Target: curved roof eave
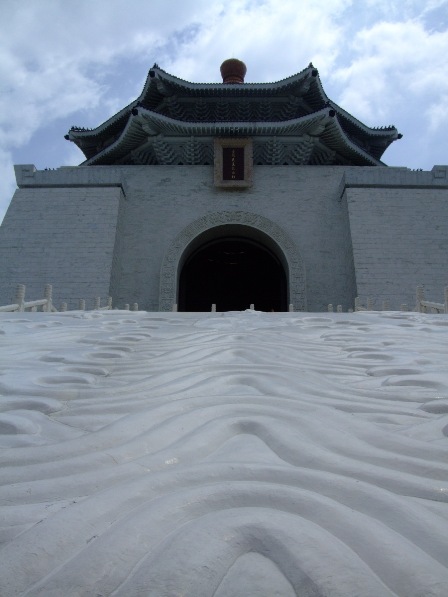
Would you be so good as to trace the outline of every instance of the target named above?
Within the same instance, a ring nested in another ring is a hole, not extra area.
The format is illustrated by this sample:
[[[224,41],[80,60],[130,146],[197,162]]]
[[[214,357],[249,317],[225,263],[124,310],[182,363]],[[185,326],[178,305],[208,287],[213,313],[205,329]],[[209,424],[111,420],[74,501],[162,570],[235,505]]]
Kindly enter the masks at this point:
[[[386,127],[372,128],[357,119],[334,102],[330,101],[329,105],[337,112],[339,116],[348,120],[359,130],[369,137],[377,137],[389,139],[391,143],[398,138],[398,131],[396,127],[392,125]]]
[[[282,121],[270,123],[256,122],[187,122],[171,118],[139,107],[139,115],[130,118],[119,139],[91,158],[88,159],[80,165],[93,165],[111,153],[115,152],[122,146],[125,153],[129,151],[129,147],[123,148],[129,141],[129,136],[134,136],[137,130],[141,131],[143,138],[160,134],[192,135],[205,136],[227,136],[236,135],[241,136],[256,135],[261,133],[268,134],[264,129],[274,130],[285,133],[285,129],[289,129],[290,134],[295,134],[293,128],[301,123],[315,125],[328,116],[328,109],[310,115],[289,121]],[[155,126],[154,134],[152,135],[144,132],[140,124],[142,115],[149,124]]]
[[[120,136],[116,141],[99,152],[90,158],[81,163],[82,166],[89,165],[94,165],[108,155],[118,149],[128,141],[132,141],[141,137],[141,141],[149,136],[145,133],[136,119],[131,117],[129,119]]]
[[[322,98],[324,99],[327,105],[333,109],[342,117],[348,120],[363,133],[369,136],[386,137],[391,137],[391,142],[397,138],[398,132],[395,126],[391,125],[387,127],[374,128],[370,127],[339,106],[338,104],[329,99],[324,90],[319,75],[315,79]]]
[[[313,136],[327,138],[328,147],[341,151],[340,144],[344,146],[349,155],[372,165],[384,165],[381,161],[375,158],[352,142],[347,136],[336,117],[332,117],[328,108],[323,109],[316,113],[287,121],[265,122],[185,122],[167,117],[140,107],[137,114],[130,118],[119,139],[96,155],[82,163],[81,165],[94,165],[104,160],[109,155],[115,153],[118,159],[149,137],[155,137],[161,134],[165,134],[167,139],[173,134],[177,136],[182,135],[188,136],[195,135],[200,137],[221,136],[274,136],[278,134],[293,136],[308,133],[315,127],[325,126],[325,130]],[[142,128],[142,119],[145,126],[152,128],[153,134],[149,133]]]
[[[350,139],[348,137],[341,125],[337,117],[335,116],[326,128],[321,137],[325,142],[326,146],[330,148],[338,151],[347,157],[347,153],[349,156],[361,158],[367,161],[372,165],[379,166],[383,166],[387,165],[370,154],[357,145]],[[341,143],[346,147],[346,152],[341,152],[340,148],[336,147],[336,143]],[[334,137],[336,137],[336,142],[334,141]],[[331,138],[333,132],[333,139]]]
[[[132,102],[94,129],[84,131],[82,130],[70,130],[68,133],[68,138],[82,149],[77,142],[85,139],[89,139],[92,137],[98,137],[107,131],[107,129],[111,128],[121,119],[128,120],[132,110],[138,103],[138,99]],[[127,126],[124,123],[123,129]]]

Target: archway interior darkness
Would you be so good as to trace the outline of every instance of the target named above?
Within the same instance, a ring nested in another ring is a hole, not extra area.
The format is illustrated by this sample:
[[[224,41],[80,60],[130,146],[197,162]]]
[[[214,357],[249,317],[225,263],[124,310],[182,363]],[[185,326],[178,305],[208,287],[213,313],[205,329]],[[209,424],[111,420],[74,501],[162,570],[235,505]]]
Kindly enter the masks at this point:
[[[271,251],[261,244],[253,240],[234,237],[228,237],[215,240],[202,245],[188,257],[182,269],[179,282],[179,292],[178,305],[180,311],[211,311],[211,304],[216,304],[217,311],[244,310],[254,304],[256,310],[267,311],[287,311],[287,289],[285,272],[279,260]]]

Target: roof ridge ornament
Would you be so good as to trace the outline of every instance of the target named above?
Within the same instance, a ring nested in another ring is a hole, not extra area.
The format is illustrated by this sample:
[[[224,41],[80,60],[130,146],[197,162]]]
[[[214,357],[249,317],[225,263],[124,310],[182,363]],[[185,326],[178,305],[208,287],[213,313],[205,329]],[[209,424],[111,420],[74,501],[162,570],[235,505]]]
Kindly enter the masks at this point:
[[[220,70],[223,80],[223,84],[243,84],[247,69],[246,65],[241,61],[235,58],[231,58],[224,61],[221,65]]]

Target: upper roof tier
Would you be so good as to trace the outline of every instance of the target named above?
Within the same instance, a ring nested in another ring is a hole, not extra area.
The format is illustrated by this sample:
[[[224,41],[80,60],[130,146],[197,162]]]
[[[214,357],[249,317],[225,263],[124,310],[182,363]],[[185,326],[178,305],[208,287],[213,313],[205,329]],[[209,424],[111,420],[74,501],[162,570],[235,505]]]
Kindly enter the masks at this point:
[[[372,165],[384,165],[380,159],[386,148],[400,136],[394,126],[370,128],[329,100],[322,87],[317,70],[311,65],[297,74],[277,82],[269,83],[244,83],[245,65],[239,60],[231,59],[224,62],[221,68],[224,83],[190,83],[165,72],[155,64],[149,72],[141,96],[95,129],[72,127],[66,137],[77,145],[86,157],[85,165],[166,164],[213,164],[213,138],[218,137],[252,137],[254,144],[254,163],[270,165],[285,164]]]

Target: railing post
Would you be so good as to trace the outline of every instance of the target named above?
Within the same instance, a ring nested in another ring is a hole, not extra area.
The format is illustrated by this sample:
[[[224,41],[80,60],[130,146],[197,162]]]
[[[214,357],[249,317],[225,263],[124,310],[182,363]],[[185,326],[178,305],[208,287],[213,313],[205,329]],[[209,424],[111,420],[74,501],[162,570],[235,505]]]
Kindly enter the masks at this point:
[[[112,310],[112,297],[109,296],[107,300],[107,306],[108,310]]]
[[[18,284],[16,290],[16,297],[15,301],[18,305],[18,311],[22,313],[25,309],[24,305],[25,299],[24,301],[25,296],[26,286],[21,284]]]
[[[62,302],[61,304],[60,311],[62,312],[66,312],[67,310],[67,304],[66,302]]]
[[[338,313],[342,313],[342,305],[337,305],[337,311]]]
[[[333,304],[328,304],[327,309],[328,312],[333,312]]]
[[[211,308],[211,312],[216,312],[216,304],[212,304]]]
[[[416,308],[417,312],[425,312],[425,307],[423,307],[422,302],[425,299],[424,294],[424,290],[423,286],[417,286],[416,293]]]
[[[444,309],[445,313],[448,313],[448,287],[445,287],[444,292]]]
[[[47,312],[51,312],[52,310],[52,290],[53,288],[51,284],[47,284],[46,286],[45,284],[44,294],[44,298],[45,298],[47,302],[43,309],[43,310]]]
[[[360,297],[356,296],[358,297],[355,297],[355,312],[358,311],[360,311],[361,304],[360,303]]]
[[[130,306],[129,304],[125,304],[124,306],[124,310],[130,311],[128,310],[130,310]]]
[[[290,312],[294,312],[294,307],[292,303],[290,304],[289,305],[288,311]]]
[[[254,304],[250,304],[250,310],[254,310]]]
[[[96,297],[94,301],[94,310],[96,310],[100,309],[101,299],[100,297]]]
[[[138,311],[138,303],[134,303],[132,307],[132,311]]]
[[[79,299],[79,303],[78,307],[80,311],[81,310],[84,311],[85,309],[85,300],[83,299]]]
[[[172,307],[172,312],[176,312],[178,311],[178,307],[177,303],[174,303]]]

